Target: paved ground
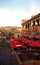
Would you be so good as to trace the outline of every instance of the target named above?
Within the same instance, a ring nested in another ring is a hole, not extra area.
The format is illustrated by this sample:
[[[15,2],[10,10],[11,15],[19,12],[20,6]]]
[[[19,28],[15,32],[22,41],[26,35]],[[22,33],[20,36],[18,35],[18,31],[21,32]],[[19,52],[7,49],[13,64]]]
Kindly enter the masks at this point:
[[[0,49],[0,65],[18,65],[18,64],[15,57],[11,55],[11,51],[1,51]]]

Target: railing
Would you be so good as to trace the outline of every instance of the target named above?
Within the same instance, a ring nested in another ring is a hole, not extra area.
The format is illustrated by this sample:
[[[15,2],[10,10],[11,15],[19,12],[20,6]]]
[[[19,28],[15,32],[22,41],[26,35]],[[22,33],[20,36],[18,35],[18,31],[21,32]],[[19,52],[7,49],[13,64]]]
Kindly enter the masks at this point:
[[[19,65],[38,65],[36,64],[40,65],[40,51],[38,50],[16,50],[15,55]]]

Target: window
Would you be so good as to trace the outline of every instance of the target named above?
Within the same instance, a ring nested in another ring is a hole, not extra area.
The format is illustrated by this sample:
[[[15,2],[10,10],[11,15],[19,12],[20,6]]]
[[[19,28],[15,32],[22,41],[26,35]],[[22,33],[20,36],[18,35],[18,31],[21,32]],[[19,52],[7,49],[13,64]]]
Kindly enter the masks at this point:
[[[30,27],[31,23],[30,21],[28,24],[28,27]]]
[[[28,24],[31,25],[31,22]]]
[[[29,24],[28,22],[28,29],[30,25]]]
[[[39,19],[36,20],[37,24],[38,26],[39,24]]]
[[[33,25],[35,25],[35,21],[33,21]]]
[[[25,27],[26,29],[27,27],[27,23]]]

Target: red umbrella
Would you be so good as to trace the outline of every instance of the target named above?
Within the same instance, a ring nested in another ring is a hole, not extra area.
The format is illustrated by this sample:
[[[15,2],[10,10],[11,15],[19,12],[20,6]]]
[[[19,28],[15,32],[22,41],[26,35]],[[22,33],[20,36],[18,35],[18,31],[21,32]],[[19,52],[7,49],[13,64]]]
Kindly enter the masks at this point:
[[[36,46],[35,45],[35,42],[33,40],[29,40],[29,44],[28,45],[32,47]]]
[[[19,41],[21,41],[25,38],[18,38]]]
[[[10,38],[9,43],[10,43],[10,47],[13,48],[14,46],[14,42],[16,41],[12,38]]]
[[[12,48],[16,48],[17,50],[18,47],[23,48],[25,48],[25,46],[19,42],[19,40],[11,38],[10,39],[10,47]]]
[[[24,39],[24,40],[27,44],[29,41],[28,39]]]
[[[40,47],[40,42],[39,41],[35,41],[36,46],[35,44],[36,47]]]
[[[40,47],[40,42],[32,40],[30,40],[28,45],[32,47]]]
[[[24,42],[26,44],[30,43],[29,42],[29,40],[24,38],[23,40],[22,38],[22,42]]]

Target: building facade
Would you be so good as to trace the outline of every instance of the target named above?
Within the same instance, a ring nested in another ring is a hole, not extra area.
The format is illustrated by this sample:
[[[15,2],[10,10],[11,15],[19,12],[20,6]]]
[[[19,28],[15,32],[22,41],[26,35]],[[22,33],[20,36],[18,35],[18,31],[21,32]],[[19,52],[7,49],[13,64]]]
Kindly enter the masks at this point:
[[[30,36],[30,34],[28,33],[35,32],[39,33],[38,35],[40,35],[40,18],[40,13],[36,15],[31,17],[31,19],[27,20],[23,23],[22,24],[22,30],[24,33],[25,35],[25,33]],[[35,35],[34,34],[34,36],[35,36]]]

